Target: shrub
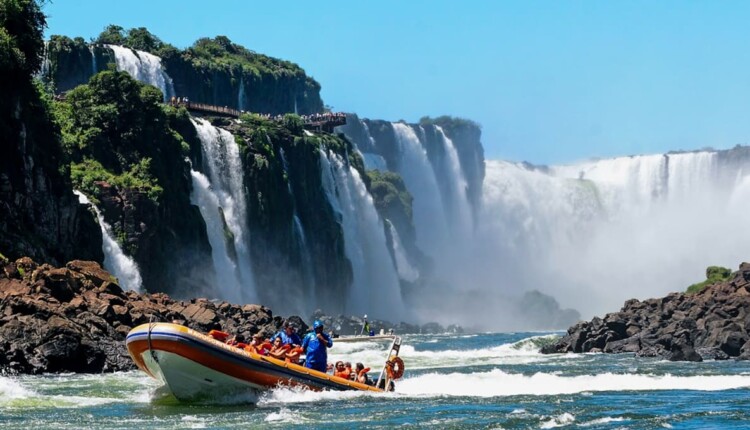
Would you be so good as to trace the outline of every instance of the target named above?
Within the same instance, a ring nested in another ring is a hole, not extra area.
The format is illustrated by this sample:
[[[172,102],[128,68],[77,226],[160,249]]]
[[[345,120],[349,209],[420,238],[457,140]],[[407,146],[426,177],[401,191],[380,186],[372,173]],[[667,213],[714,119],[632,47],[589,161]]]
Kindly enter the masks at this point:
[[[718,266],[711,266],[706,269],[706,280],[702,282],[694,284],[688,287],[686,292],[689,294],[694,294],[699,292],[705,288],[706,286],[715,284],[729,279],[731,275],[731,270],[727,268]]]

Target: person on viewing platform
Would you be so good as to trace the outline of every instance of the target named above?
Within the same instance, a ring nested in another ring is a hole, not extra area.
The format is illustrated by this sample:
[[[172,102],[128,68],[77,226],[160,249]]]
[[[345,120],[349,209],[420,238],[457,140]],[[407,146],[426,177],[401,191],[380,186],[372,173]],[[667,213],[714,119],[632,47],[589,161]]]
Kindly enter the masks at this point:
[[[299,336],[296,332],[295,326],[288,321],[284,323],[282,330],[275,334],[271,339],[272,343],[276,338],[281,338],[282,345],[287,345],[298,346],[302,344],[302,341]]]
[[[327,369],[327,349],[334,345],[330,336],[324,332],[324,324],[319,320],[315,320],[313,324],[313,330],[306,335],[302,342],[302,347],[306,354],[305,367],[313,369],[325,373]]]

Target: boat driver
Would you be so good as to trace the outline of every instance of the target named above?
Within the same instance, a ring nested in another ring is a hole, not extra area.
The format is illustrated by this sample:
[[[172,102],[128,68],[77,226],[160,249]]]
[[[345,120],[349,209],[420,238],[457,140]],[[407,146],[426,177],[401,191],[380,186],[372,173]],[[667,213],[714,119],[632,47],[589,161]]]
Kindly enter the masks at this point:
[[[327,348],[332,347],[333,343],[331,337],[324,332],[324,324],[319,320],[315,320],[313,324],[313,330],[306,335],[302,342],[302,349],[306,352],[305,367],[325,373],[327,369]]]

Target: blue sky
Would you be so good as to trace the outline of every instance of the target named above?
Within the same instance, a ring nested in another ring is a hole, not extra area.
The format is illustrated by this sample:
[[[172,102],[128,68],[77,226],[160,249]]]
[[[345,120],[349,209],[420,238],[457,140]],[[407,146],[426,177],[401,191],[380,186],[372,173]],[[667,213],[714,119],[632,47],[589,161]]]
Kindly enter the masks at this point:
[[[551,164],[584,159],[707,147],[725,148],[750,141],[750,2],[640,1],[391,1],[243,1],[214,3],[188,0],[69,1],[57,0],[43,7],[48,16],[48,33],[95,38],[108,23],[130,28],[144,26],[163,40],[184,49],[199,37],[223,35],[252,50],[298,63],[322,85],[322,98],[335,109],[377,119],[417,121],[421,116],[448,114],[472,119],[482,124],[486,157]]]

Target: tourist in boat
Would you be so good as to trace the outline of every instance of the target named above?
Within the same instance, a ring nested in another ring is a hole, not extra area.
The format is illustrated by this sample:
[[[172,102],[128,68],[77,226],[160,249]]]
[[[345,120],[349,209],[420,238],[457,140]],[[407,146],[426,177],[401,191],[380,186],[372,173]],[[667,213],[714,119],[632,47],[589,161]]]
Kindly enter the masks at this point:
[[[272,343],[272,347],[268,354],[271,357],[276,358],[281,360],[285,360],[287,353],[292,345],[283,345],[280,337],[276,337]]]
[[[251,352],[254,352],[261,355],[268,355],[268,354],[272,347],[270,343],[266,341],[265,342],[261,333],[256,333],[253,337],[251,342],[245,349]]]
[[[349,379],[351,371],[351,369],[346,369],[344,362],[340,361],[338,361],[335,365],[334,372],[334,376],[340,377],[345,379]]]
[[[302,344],[302,341],[297,333],[294,325],[287,321],[284,324],[283,329],[274,335],[271,339],[273,343],[277,338],[281,338],[282,345],[298,346]]]
[[[345,362],[344,365],[345,370],[347,373],[347,379],[354,380],[356,380],[356,374],[353,370],[352,367],[351,362]]]
[[[324,324],[319,320],[315,320],[313,324],[313,330],[306,335],[301,345],[306,354],[305,366],[312,369],[325,373],[327,369],[327,348],[334,346],[330,336],[324,332]]]
[[[365,368],[363,364],[361,362],[356,364],[356,370],[355,370],[357,377],[357,382],[368,385],[372,385],[372,383],[367,374],[368,371],[369,373],[370,368]]]

